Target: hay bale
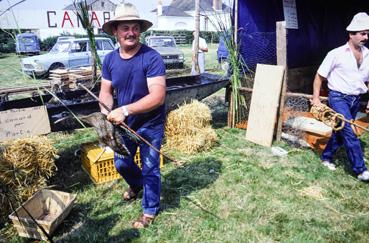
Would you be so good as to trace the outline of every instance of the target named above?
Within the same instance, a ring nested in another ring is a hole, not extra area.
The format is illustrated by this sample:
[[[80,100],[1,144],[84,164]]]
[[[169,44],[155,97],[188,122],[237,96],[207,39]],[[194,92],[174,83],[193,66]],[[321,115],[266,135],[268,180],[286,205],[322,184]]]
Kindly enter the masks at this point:
[[[6,198],[12,199],[14,203],[19,200],[24,201],[30,197],[34,192],[46,186],[47,179],[51,177],[56,171],[54,160],[56,156],[56,151],[49,140],[44,136],[38,136],[29,138],[17,139],[13,141],[3,142],[0,154],[0,185],[2,185],[2,190],[0,190],[0,200],[1,204],[8,208],[1,210],[1,214],[0,216],[3,220],[11,212]]]
[[[182,105],[177,109],[170,112],[167,118],[165,130],[166,142],[163,149],[174,149],[188,154],[192,154],[200,151],[204,151],[210,148],[218,140],[215,132],[211,125],[212,118],[210,108],[206,105],[194,99],[191,103]]]

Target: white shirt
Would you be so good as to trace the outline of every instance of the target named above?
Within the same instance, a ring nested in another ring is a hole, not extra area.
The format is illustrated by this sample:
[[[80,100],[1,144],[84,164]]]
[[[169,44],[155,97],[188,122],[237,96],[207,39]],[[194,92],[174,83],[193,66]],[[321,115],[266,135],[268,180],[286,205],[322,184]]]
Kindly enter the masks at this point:
[[[369,51],[367,47],[362,47],[361,50],[363,55],[363,59],[362,63],[359,68],[358,68],[356,59],[351,49],[347,42],[345,45],[341,46],[330,51],[325,58],[320,66],[318,70],[318,74],[324,77],[328,80],[328,88],[332,90],[340,92],[344,94],[353,95],[358,95],[367,92],[367,87],[365,83],[369,81]]]
[[[207,45],[206,40],[203,38],[199,37],[199,51],[198,51],[199,53],[204,52],[200,49],[202,48],[203,49],[208,48]],[[192,52],[194,52],[195,48],[194,44],[194,40],[193,39],[192,48]]]

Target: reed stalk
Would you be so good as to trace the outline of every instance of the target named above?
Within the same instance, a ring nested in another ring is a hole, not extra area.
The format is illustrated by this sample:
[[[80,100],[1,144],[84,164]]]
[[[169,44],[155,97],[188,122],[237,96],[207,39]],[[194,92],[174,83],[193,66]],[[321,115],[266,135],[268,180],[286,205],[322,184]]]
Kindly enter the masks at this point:
[[[89,40],[91,49],[92,61],[93,61],[92,66],[93,78],[92,82],[95,83],[97,80],[97,65],[100,70],[102,65],[100,58],[97,53],[96,44],[92,22],[90,20],[88,5],[86,0],[78,2],[74,2],[74,5],[76,10],[76,14],[81,23],[83,28],[86,30]]]

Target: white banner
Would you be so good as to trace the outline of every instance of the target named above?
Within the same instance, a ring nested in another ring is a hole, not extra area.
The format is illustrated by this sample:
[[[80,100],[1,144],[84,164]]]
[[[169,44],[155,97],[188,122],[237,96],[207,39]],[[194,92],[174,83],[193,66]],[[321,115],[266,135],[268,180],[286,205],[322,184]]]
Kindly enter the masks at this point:
[[[83,28],[75,12],[74,11],[60,10],[17,10],[19,11],[14,11],[14,15],[9,12],[0,16],[0,28],[5,29],[43,29],[47,28],[60,29],[66,29]],[[89,11],[90,20],[95,28],[101,28],[104,23],[108,21],[113,17],[114,13],[107,11]]]

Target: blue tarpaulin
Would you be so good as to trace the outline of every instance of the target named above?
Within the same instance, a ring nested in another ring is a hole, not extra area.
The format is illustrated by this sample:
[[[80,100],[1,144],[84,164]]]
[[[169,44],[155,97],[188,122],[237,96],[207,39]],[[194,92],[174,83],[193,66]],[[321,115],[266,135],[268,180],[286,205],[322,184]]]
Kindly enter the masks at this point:
[[[287,63],[290,68],[320,64],[327,52],[330,50],[346,43],[348,35],[345,29],[355,14],[359,12],[369,12],[369,1],[365,0],[335,1],[311,0],[296,0],[297,19],[298,23],[298,29],[288,29],[287,40]],[[282,0],[238,0],[238,33],[240,45],[240,53],[246,64],[251,70],[255,69],[257,63],[272,64],[276,64],[276,22],[284,20]]]

